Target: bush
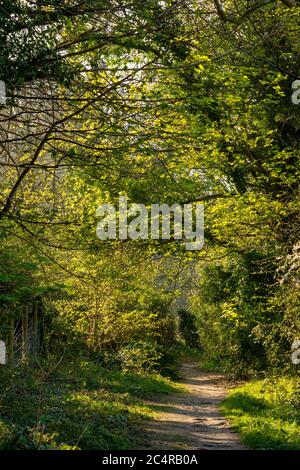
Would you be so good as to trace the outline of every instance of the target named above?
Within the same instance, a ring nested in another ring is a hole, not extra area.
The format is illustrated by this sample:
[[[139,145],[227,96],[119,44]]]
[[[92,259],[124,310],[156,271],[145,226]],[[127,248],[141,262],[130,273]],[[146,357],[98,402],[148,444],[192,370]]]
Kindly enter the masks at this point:
[[[162,353],[158,351],[157,346],[153,343],[149,341],[140,341],[135,343],[129,344],[125,346],[118,351],[118,357],[122,371],[127,372],[135,372],[139,373],[146,372],[153,372],[158,370],[160,365],[160,361],[162,357]]]

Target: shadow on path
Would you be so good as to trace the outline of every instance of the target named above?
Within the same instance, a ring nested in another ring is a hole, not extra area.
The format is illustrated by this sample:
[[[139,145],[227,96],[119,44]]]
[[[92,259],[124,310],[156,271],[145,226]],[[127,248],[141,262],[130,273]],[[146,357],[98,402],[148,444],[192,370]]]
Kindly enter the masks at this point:
[[[228,420],[221,416],[218,405],[225,398],[226,392],[221,375],[200,370],[196,363],[185,363],[181,369],[182,382],[188,392],[167,395],[158,397],[150,403],[159,416],[145,428],[149,444],[146,449],[159,450],[177,450],[181,449],[204,450],[241,450],[246,448],[240,441],[239,437],[230,427]]]

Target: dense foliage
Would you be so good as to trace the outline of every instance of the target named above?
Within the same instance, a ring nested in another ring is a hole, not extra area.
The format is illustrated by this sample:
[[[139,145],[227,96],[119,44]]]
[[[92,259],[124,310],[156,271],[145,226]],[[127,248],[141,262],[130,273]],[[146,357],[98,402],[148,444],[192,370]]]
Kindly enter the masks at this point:
[[[300,74],[300,5],[292,0],[260,2],[253,0],[195,2],[187,0],[142,1],[96,0],[68,0],[2,1],[0,12],[0,79],[6,82],[7,102],[0,106],[1,173],[0,212],[0,335],[13,349],[14,333],[19,333],[22,312],[37,302],[44,317],[41,354],[67,357],[84,351],[103,365],[140,373],[162,370],[170,372],[178,343],[200,348],[208,360],[241,377],[272,369],[280,372],[296,372],[291,362],[291,344],[300,336],[299,249],[300,107],[291,102],[292,84]],[[120,195],[126,195],[132,203],[203,203],[205,207],[205,246],[201,251],[189,252],[172,240],[101,241],[96,238],[96,208],[103,203],[117,204]],[[9,359],[24,360],[24,344]]]

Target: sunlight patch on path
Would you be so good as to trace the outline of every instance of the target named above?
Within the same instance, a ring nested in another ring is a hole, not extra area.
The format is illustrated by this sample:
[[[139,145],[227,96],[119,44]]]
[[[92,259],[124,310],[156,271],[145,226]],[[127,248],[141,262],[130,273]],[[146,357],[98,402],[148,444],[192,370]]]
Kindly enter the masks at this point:
[[[148,436],[149,445],[147,449],[164,450],[188,449],[197,450],[241,450],[246,448],[240,441],[239,436],[233,432],[228,421],[220,414],[219,405],[226,395],[226,390],[224,386],[222,376],[212,373],[200,370],[196,363],[185,363],[181,369],[182,382],[186,388],[187,392],[168,395],[163,397],[159,396],[156,400],[151,402],[152,408],[158,412],[157,417],[145,430]]]

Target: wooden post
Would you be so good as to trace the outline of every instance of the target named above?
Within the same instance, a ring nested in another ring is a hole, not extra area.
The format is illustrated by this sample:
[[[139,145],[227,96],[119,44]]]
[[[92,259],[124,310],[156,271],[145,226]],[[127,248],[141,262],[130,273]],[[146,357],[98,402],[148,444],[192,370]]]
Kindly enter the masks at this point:
[[[27,362],[28,356],[28,329],[29,311],[29,307],[25,306],[22,313],[22,360],[23,362]]]
[[[39,345],[38,330],[38,319],[39,305],[38,301],[36,301],[33,306],[33,322],[32,326],[33,336],[33,354],[36,355],[38,354]]]
[[[15,323],[13,317],[10,321],[9,335],[8,342],[8,358],[10,363],[13,364],[14,362],[14,335]]]

